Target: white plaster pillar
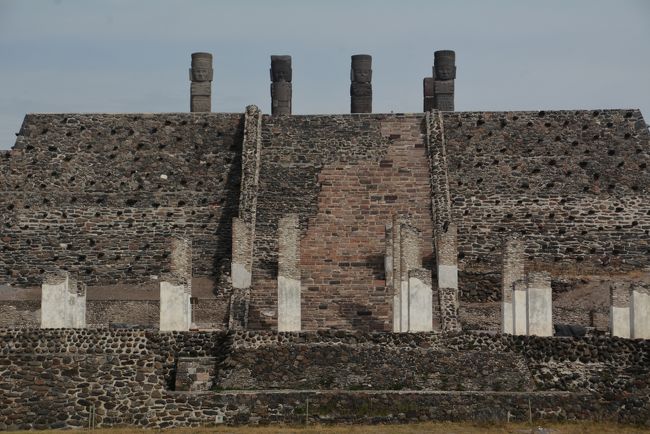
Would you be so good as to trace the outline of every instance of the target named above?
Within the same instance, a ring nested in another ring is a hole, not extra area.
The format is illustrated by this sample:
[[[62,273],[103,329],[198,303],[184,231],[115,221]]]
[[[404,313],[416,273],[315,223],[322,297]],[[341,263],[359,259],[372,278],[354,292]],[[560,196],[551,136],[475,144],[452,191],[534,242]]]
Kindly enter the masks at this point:
[[[250,288],[252,280],[252,250],[251,229],[250,225],[240,218],[233,218],[232,223],[232,253],[231,270],[232,286],[236,289],[246,289]]]
[[[41,301],[41,328],[85,328],[86,324],[86,289],[84,284],[73,279],[68,272],[62,271],[60,272],[46,273],[42,286]]]
[[[399,225],[400,235],[400,251],[401,255],[400,266],[400,312],[400,329],[403,333],[410,330],[409,322],[410,307],[409,300],[409,271],[421,267],[421,235],[418,229],[404,222]]]
[[[301,285],[300,262],[300,233],[298,215],[290,214],[279,220],[278,229],[278,331],[301,331]]]
[[[67,309],[68,280],[69,278],[67,273],[48,273],[45,277],[42,285],[41,304],[41,328],[62,328],[67,327],[66,317]]]
[[[545,272],[534,272],[528,274],[526,295],[527,293],[527,327],[529,335],[546,336],[553,336],[552,307],[552,293],[550,275]]]
[[[633,339],[650,339],[650,288],[634,285],[632,288],[630,300],[630,334]]]
[[[525,281],[521,280],[513,283],[512,300],[512,319],[513,323],[512,328],[512,333],[515,335],[528,335],[527,312],[527,294]]]
[[[630,299],[630,291],[629,284],[620,283],[616,282],[610,286],[610,314],[609,323],[611,335],[623,338],[631,338]]]
[[[160,282],[160,323],[159,327],[160,331],[189,331],[191,324],[191,314],[190,293],[188,293],[188,288],[186,280],[168,276],[165,280]]]
[[[164,331],[188,331],[192,324],[191,303],[192,285],[192,245],[190,239],[172,235],[171,244],[170,273],[163,276],[160,283],[160,317],[159,330]]]
[[[514,237],[505,241],[503,249],[502,280],[502,302],[501,306],[502,328],[502,333],[513,334],[514,330],[513,303],[513,289],[515,281],[524,281],[524,245],[523,241]]]
[[[433,300],[431,271],[420,268],[409,270],[408,292],[409,290],[409,332],[425,332],[432,331],[433,327]]]

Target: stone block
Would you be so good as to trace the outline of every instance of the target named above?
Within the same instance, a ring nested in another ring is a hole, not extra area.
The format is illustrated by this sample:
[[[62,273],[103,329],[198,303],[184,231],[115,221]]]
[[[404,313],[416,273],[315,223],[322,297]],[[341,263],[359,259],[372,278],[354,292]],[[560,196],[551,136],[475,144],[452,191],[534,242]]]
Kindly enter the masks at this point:
[[[433,300],[431,271],[426,269],[416,268],[409,271],[408,289],[409,297],[408,332],[425,332],[432,331],[433,327]]]
[[[278,331],[301,331],[301,286],[300,263],[300,233],[298,216],[293,213],[280,219],[278,226]]]
[[[84,328],[86,324],[86,289],[84,284],[70,277],[69,273],[65,272],[56,272],[52,273],[47,273],[42,284],[41,305],[41,328]]]
[[[455,82],[454,80],[443,81],[439,80],[434,80],[433,83],[434,91],[434,95],[445,94],[454,94]]]
[[[623,338],[631,338],[630,328],[631,324],[630,311],[630,307],[622,307],[610,306],[610,313],[609,324],[611,335]]]
[[[528,335],[545,336],[553,336],[552,307],[552,293],[550,275],[545,272],[534,272],[528,274],[527,281],[526,295],[527,315],[527,329]]]
[[[210,390],[212,386],[215,373],[216,359],[213,357],[179,357],[176,363],[176,372],[174,388],[175,391],[192,392],[206,392]]]
[[[191,294],[187,280],[170,275],[165,277],[160,283],[160,323],[159,327],[160,331],[189,331],[191,324],[191,301],[190,303]]]
[[[442,111],[454,111],[455,107],[454,102],[454,94],[436,94],[434,97],[434,105],[435,109]]]
[[[211,83],[209,82],[192,82],[191,85],[191,95],[194,96],[211,96]]]
[[[436,80],[452,80],[456,78],[455,53],[453,50],[439,50],[434,52],[434,62],[433,75]]]
[[[434,95],[434,79],[431,77],[425,77],[423,80],[423,95],[425,98],[428,97],[433,97]]]
[[[191,95],[190,108],[191,112],[211,112],[211,96],[199,95]]]
[[[290,115],[292,111],[292,84],[289,82],[273,82],[271,85],[272,109],[272,115]]]

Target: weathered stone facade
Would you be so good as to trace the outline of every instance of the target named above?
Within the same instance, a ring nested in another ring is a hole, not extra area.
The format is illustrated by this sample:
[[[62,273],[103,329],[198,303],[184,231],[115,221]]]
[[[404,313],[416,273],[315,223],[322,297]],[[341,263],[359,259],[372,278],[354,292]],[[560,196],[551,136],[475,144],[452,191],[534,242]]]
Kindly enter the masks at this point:
[[[132,323],[152,323],[157,300],[138,288],[157,283],[170,266],[169,241],[174,234],[193,239],[193,278],[209,279],[204,295],[196,294],[200,305],[220,306],[200,322],[224,328],[230,323],[255,329],[277,326],[277,221],[289,212],[300,216],[301,329],[392,330],[394,289],[386,284],[385,229],[395,214],[406,215],[421,232],[421,264],[437,280],[434,234],[453,224],[457,227],[458,292],[461,324],[499,329],[503,237],[516,230],[526,241],[524,265],[532,271],[549,271],[555,297],[579,283],[575,275],[607,276],[639,271],[648,265],[650,206],[645,198],[650,180],[647,126],[637,110],[391,114],[264,116],[253,105],[243,114],[27,115],[14,149],[0,158],[0,181],[8,188],[2,194],[1,283],[12,285],[11,296],[2,291],[3,325],[30,324],[39,311],[32,293],[47,272],[65,268],[88,287],[88,324],[96,317],[110,323],[113,314]],[[608,310],[553,306],[565,320],[593,327]],[[241,251],[232,257],[233,235],[231,224],[235,216],[247,224]],[[251,274],[250,289],[230,275],[234,258]],[[433,285],[434,310],[440,306],[439,288]],[[101,304],[92,299],[98,288],[105,288]],[[111,291],[116,291],[114,307],[110,305]],[[137,306],[147,307],[137,319]]]
[[[477,334],[442,335],[430,333],[413,334],[329,332],[277,333],[269,332],[200,332],[166,333],[144,331],[0,329],[0,429],[86,428],[93,411],[96,427],[127,425],[144,427],[199,426],[216,424],[270,423],[397,422],[450,419],[482,421],[488,422],[590,419],[646,424],[649,413],[649,341],[599,337],[569,339]],[[212,380],[212,390],[205,389]]]

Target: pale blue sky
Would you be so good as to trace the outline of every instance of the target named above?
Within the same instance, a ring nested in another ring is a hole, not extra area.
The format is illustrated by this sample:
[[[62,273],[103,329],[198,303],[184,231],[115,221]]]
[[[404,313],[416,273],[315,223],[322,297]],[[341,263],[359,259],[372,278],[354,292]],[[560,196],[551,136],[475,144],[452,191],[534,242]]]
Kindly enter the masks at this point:
[[[26,112],[189,112],[188,70],[191,51],[208,51],[214,54],[213,111],[242,112],[247,104],[257,104],[265,112],[270,112],[269,67],[271,54],[293,55],[293,113],[349,113],[349,55],[360,53],[373,54],[374,112],[414,112],[422,110],[422,78],[430,73],[435,49],[453,49],[457,52],[456,110],[515,110],[599,108],[640,108],[647,118],[650,111],[650,1],[644,0],[530,0],[457,0],[453,1],[411,0],[327,0],[239,0],[235,1],[179,0],[0,0],[0,149],[10,148]]]

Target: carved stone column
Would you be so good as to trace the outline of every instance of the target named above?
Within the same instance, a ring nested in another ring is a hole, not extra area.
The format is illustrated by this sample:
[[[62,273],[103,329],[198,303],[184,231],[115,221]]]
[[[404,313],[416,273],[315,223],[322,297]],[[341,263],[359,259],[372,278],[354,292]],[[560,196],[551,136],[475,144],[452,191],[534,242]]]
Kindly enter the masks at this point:
[[[351,113],[372,113],[372,87],[371,83],[372,75],[372,58],[370,55],[360,54],[351,56],[351,85],[350,89],[351,103]]]
[[[441,111],[454,111],[454,81],[456,77],[455,52],[451,50],[439,50],[434,53],[433,82],[434,87],[433,91],[434,97],[434,108]]]
[[[189,74],[191,82],[190,109],[191,112],[211,112],[211,83],[213,79],[212,58],[212,54],[201,52],[191,54],[192,59],[191,66],[189,70]]]
[[[272,115],[290,115],[292,111],[292,75],[291,56],[285,55],[271,55],[271,70],[270,68],[271,81]]]

